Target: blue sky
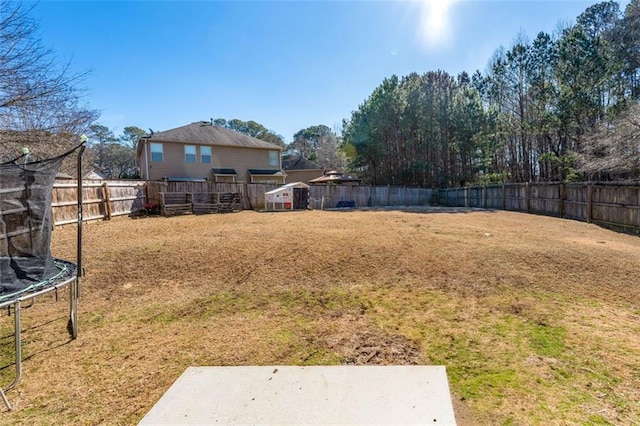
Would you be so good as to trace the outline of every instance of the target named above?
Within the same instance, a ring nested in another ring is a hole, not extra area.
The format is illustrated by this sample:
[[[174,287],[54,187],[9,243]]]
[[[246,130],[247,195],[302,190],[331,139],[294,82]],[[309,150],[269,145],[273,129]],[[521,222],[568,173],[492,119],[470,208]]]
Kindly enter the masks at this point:
[[[561,22],[574,22],[577,15],[596,2],[584,0],[535,0],[308,1],[68,1],[40,0],[32,14],[39,22],[43,44],[53,49],[60,60],[71,60],[74,71],[92,70],[86,81],[88,105],[101,112],[100,122],[118,134],[128,125],[160,131],[211,118],[253,120],[280,134],[290,143],[296,131],[320,123],[334,128],[366,99],[385,77],[440,69],[455,75],[462,71],[484,70],[493,52],[501,46],[508,48],[520,32],[533,39],[540,30],[553,33]],[[619,1],[622,9],[628,1]]]

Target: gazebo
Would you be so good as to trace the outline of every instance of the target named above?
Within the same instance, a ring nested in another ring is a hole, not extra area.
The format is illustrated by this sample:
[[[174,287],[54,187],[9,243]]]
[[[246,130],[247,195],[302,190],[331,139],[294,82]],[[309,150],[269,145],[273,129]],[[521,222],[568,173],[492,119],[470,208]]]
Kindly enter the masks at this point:
[[[315,185],[337,184],[360,185],[361,179],[356,177],[350,176],[340,172],[333,170],[332,171],[326,172],[323,176],[310,180],[309,183]]]

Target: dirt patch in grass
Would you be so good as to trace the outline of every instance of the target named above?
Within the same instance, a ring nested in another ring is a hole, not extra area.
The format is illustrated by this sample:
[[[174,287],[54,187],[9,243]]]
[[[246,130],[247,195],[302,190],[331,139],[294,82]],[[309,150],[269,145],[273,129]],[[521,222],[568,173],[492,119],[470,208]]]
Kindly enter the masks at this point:
[[[7,394],[16,410],[2,414],[4,423],[134,424],[140,420],[187,366],[238,365],[445,364],[460,424],[547,424],[550,418],[559,424],[640,424],[640,239],[579,222],[507,212],[436,210],[430,211],[369,211],[270,213],[243,212],[238,214],[116,220],[85,225],[85,270],[80,303],[80,330],[78,339],[70,341],[66,332],[68,302],[66,291],[39,300],[23,313],[24,380]],[[11,317],[0,322],[1,379],[11,381]],[[75,227],[54,230],[53,251],[58,257],[75,258]]]

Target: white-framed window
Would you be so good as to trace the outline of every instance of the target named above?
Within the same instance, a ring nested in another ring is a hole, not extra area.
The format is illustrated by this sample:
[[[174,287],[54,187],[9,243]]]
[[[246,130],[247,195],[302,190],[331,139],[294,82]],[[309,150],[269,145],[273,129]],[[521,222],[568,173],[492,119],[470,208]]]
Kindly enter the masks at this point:
[[[200,148],[201,162],[204,164],[210,164],[212,161],[212,156],[211,147],[209,146],[201,146]]]
[[[269,153],[269,165],[272,166],[278,166],[278,151],[272,150],[270,150]]]
[[[156,162],[162,162],[164,161],[163,150],[163,144],[161,143],[150,143],[151,159],[151,161]]]
[[[195,163],[196,161],[196,146],[194,145],[186,145],[184,146],[185,156],[185,162],[188,163]]]

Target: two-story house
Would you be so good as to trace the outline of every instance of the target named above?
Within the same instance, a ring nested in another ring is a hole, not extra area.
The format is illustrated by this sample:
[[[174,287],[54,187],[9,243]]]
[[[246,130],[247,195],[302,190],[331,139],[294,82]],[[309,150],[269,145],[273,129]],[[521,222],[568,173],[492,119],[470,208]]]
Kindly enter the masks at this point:
[[[240,182],[285,184],[285,175],[281,166],[281,147],[213,124],[209,122],[197,122],[170,130],[155,133],[139,139],[137,149],[137,159],[139,163],[141,178],[147,180],[204,180],[222,182]]]

